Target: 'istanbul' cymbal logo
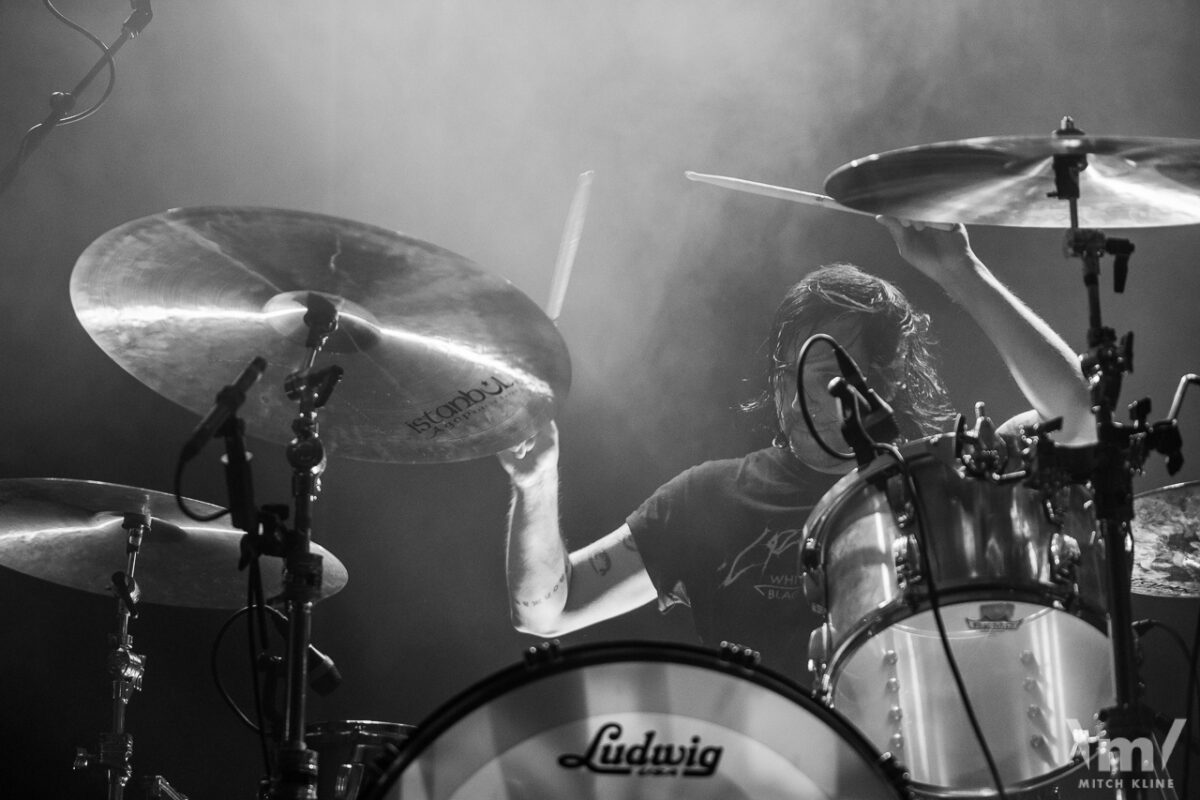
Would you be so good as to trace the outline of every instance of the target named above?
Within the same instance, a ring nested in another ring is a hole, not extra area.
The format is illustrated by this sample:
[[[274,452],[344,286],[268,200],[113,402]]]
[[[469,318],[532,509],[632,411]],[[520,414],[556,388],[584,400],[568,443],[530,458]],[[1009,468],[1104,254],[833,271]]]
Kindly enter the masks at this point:
[[[445,402],[406,423],[411,430],[419,434],[428,433],[431,438],[452,429],[473,415],[482,411],[478,406],[512,388],[515,384],[505,382],[493,375],[490,379],[482,381],[479,387],[460,391]]]
[[[723,751],[721,746],[701,746],[699,736],[692,736],[688,745],[656,743],[657,732],[652,730],[645,733],[641,741],[635,744],[619,742],[623,730],[620,724],[611,722],[603,725],[595,734],[585,753],[560,755],[558,762],[562,767],[573,768],[582,767],[596,773],[681,776],[686,777],[708,777],[715,773]]]

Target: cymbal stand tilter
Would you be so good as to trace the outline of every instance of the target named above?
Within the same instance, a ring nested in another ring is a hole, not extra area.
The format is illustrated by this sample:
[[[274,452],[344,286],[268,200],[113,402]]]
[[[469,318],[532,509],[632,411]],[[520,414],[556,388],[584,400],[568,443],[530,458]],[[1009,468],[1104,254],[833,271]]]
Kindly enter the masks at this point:
[[[1123,292],[1133,246],[1128,240],[1108,238],[1102,232],[1078,227],[1079,174],[1088,167],[1086,154],[1057,154],[1053,156],[1056,191],[1048,196],[1069,201],[1071,226],[1064,245],[1068,256],[1081,259],[1089,306],[1088,351],[1080,363],[1089,385],[1098,441],[1083,460],[1063,456],[1058,465],[1067,465],[1073,479],[1091,483],[1099,535],[1106,555],[1108,590],[1109,633],[1112,647],[1116,705],[1100,712],[1107,740],[1153,741],[1153,713],[1141,702],[1131,604],[1133,491],[1132,480],[1152,449],[1167,456],[1167,470],[1173,475],[1182,465],[1182,441],[1174,418],[1179,409],[1173,406],[1171,418],[1147,425],[1150,403],[1147,398],[1131,405],[1132,425],[1115,421],[1114,416],[1124,372],[1132,372],[1133,336],[1131,332],[1118,339],[1114,330],[1102,324],[1099,295],[1100,260],[1105,254],[1114,255],[1114,290]],[[1155,773],[1155,765],[1129,764],[1132,759],[1122,758],[1132,769],[1119,775],[1119,797],[1143,798],[1148,776]],[[1056,135],[1075,136],[1083,134],[1067,116]]]
[[[322,556],[311,551],[312,533],[312,507],[320,492],[320,478],[326,466],[325,448],[320,439],[317,412],[326,403],[342,376],[343,368],[334,365],[318,370],[313,369],[316,358],[328,337],[338,326],[338,311],[328,300],[314,293],[309,295],[308,312],[303,319],[310,330],[306,343],[309,353],[304,367],[288,376],[284,386],[289,399],[299,404],[299,412],[292,424],[294,437],[286,448],[287,459],[293,470],[294,525],[285,531],[282,553],[285,563],[283,591],[287,624],[285,712],[282,740],[277,751],[277,775],[273,776],[269,794],[275,800],[303,800],[316,797],[318,758],[304,743],[307,683],[307,654],[310,642],[312,609],[320,594],[322,579]]]
[[[100,734],[98,753],[89,753],[83,748],[77,748],[74,769],[103,770],[106,774],[109,800],[121,800],[132,772],[131,765],[133,741],[126,729],[126,710],[134,692],[141,690],[146,661],[145,656],[134,652],[129,627],[130,621],[138,617],[137,604],[140,598],[140,591],[135,578],[137,559],[145,535],[150,529],[151,520],[148,510],[125,513],[122,527],[127,533],[125,570],[116,572],[111,577],[111,589],[117,600],[117,632],[109,635],[108,671],[112,678],[112,731]],[[161,776],[154,776],[161,786],[169,786]]]

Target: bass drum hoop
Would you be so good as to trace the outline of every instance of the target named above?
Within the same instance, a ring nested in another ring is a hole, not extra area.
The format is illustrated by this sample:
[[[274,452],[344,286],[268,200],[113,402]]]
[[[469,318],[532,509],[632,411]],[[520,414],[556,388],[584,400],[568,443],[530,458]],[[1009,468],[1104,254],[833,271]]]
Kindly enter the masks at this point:
[[[514,690],[544,678],[602,665],[626,662],[674,664],[710,670],[752,683],[792,702],[814,716],[854,750],[879,784],[889,786],[898,800],[907,797],[907,777],[891,758],[880,754],[857,728],[834,709],[814,698],[812,694],[782,675],[762,666],[748,667],[731,662],[715,650],[688,644],[636,641],[616,641],[561,648],[528,648],[525,660],[481,680],[443,704],[416,726],[415,731],[393,763],[385,768],[376,784],[370,787],[363,800],[382,800],[388,798],[406,768],[418,760],[426,750],[466,716]]]

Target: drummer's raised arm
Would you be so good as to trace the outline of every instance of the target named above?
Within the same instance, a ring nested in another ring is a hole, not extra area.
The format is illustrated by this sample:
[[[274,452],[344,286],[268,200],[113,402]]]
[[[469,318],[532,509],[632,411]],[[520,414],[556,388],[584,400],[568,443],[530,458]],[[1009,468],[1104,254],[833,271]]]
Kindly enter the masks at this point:
[[[902,256],[915,267],[943,287],[949,296],[968,311],[994,345],[1019,387],[1042,420],[1062,417],[1063,427],[1054,437],[1063,445],[1083,445],[1097,441],[1088,388],[1075,354],[1060,335],[1001,283],[973,253],[963,225],[931,225],[878,216],[877,220],[890,231]]]
[[[627,524],[581,549],[569,553],[559,530],[558,499],[558,434],[556,425],[549,421],[529,441],[516,448],[498,454],[500,463],[511,478],[513,494],[509,514],[506,565],[512,623],[519,631],[545,637],[559,636],[633,610],[654,600],[657,595]]]

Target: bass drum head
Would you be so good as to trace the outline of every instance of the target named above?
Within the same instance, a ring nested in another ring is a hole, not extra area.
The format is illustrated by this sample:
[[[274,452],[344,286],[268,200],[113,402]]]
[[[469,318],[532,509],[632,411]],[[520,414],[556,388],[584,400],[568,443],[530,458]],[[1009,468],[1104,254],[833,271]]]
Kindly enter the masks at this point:
[[[890,766],[848,722],[787,680],[764,669],[737,666],[704,649],[686,646],[615,643],[566,649],[536,664],[513,666],[472,687],[428,718],[367,797],[378,800],[663,800],[685,796],[692,800],[897,800],[905,795]]]

